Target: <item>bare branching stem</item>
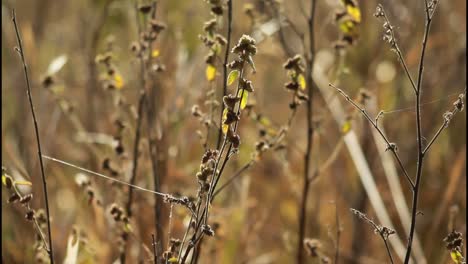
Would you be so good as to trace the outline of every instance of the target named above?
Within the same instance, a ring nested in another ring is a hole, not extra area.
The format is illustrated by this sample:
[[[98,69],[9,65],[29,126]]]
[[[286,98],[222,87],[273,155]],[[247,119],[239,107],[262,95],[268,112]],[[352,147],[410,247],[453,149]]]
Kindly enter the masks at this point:
[[[310,165],[312,152],[313,136],[314,131],[312,118],[313,110],[313,70],[315,55],[315,35],[314,28],[315,24],[314,22],[316,6],[316,0],[311,1],[311,6],[310,17],[308,18],[309,48],[309,53],[306,57],[307,63],[307,80],[306,80],[308,92],[307,109],[307,137],[306,152],[304,157],[303,188],[301,194],[301,198],[299,212],[299,225],[298,230],[297,251],[296,262],[299,264],[304,263],[304,256],[303,243],[306,231],[307,201],[311,181],[309,177],[310,173]]]
[[[371,118],[371,117],[366,110],[366,109],[360,106],[346,94],[343,90],[338,88],[332,84],[329,84],[329,86],[334,88],[349,102],[357,109],[362,113],[362,114],[376,130],[384,140],[387,145],[387,149],[392,152],[393,155],[397,161],[399,165],[411,187],[413,189],[415,185],[409,175],[402,162],[400,157],[399,156],[396,148],[391,146],[395,146],[393,142],[392,144],[387,137],[383,132],[378,126],[376,119]]]
[[[425,10],[426,14],[424,35],[423,39],[418,71],[417,88],[415,93],[416,117],[417,143],[417,151],[418,155],[417,160],[417,166],[415,184],[413,188],[412,208],[411,215],[411,222],[410,229],[408,237],[407,249],[404,262],[405,264],[409,263],[411,257],[412,245],[414,235],[416,227],[417,210],[420,187],[421,180],[422,176],[422,168],[425,154],[422,143],[423,137],[422,133],[421,116],[421,96],[422,84],[424,69],[424,63],[425,55],[427,44],[428,37],[430,30],[432,19],[427,1],[425,0]],[[434,8],[435,11],[435,5]]]
[[[14,9],[12,15],[12,20],[14,25],[18,46],[17,50],[20,55],[23,66],[24,74],[26,83],[27,93],[28,98],[33,121],[38,152],[38,156],[40,167],[43,188],[45,205],[46,209],[47,222],[48,240],[49,244],[45,246],[48,248],[48,253],[51,264],[55,263],[54,262],[53,247],[52,238],[52,234],[50,222],[50,215],[48,195],[47,187],[47,183],[42,156],[42,152],[39,132],[38,123],[36,118],[34,106],[31,91],[31,87],[29,79],[28,70],[25,58],[24,53],[22,42],[16,19],[16,14]]]

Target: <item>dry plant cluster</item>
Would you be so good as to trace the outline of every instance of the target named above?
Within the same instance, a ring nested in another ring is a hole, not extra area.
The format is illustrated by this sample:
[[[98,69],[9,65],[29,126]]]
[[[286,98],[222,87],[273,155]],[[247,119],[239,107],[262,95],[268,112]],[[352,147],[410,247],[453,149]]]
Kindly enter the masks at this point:
[[[38,1],[2,1],[2,111],[2,263],[292,263],[465,263],[466,215],[466,113],[466,53],[465,2],[429,0],[407,1],[338,0],[334,1],[228,0],[167,1],[162,0]]]

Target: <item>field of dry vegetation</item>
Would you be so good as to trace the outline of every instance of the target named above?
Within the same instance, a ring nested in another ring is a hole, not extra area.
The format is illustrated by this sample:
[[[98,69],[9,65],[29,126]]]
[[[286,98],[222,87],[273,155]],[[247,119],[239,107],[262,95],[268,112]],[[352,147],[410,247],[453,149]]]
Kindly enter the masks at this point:
[[[227,263],[261,264],[272,263],[426,263],[430,264],[465,263],[466,249],[466,1],[404,0],[144,0],[19,1],[2,0],[2,263]]]

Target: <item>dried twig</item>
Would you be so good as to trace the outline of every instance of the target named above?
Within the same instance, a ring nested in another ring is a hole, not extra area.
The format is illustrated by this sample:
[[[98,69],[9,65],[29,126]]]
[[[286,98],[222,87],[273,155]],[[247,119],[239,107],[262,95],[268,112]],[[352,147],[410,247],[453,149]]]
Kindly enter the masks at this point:
[[[14,9],[12,15],[12,19],[14,26],[16,34],[18,45],[16,50],[20,55],[23,66],[24,74],[26,82],[27,94],[34,124],[34,127],[39,159],[43,188],[45,205],[46,209],[48,238],[49,243],[48,248],[48,252],[51,264],[55,263],[54,262],[53,248],[52,239],[52,235],[50,221],[49,201],[48,198],[47,183],[42,156],[41,144],[40,140],[38,124],[35,113],[31,91],[30,83],[28,73],[27,65],[25,59],[22,41],[16,20],[16,14]]]

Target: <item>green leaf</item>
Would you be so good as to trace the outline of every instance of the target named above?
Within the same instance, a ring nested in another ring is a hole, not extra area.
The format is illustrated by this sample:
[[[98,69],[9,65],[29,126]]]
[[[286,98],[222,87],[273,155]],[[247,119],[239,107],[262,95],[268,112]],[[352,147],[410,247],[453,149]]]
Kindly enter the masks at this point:
[[[227,79],[227,85],[231,85],[239,76],[240,72],[238,70],[234,70],[230,72]]]

